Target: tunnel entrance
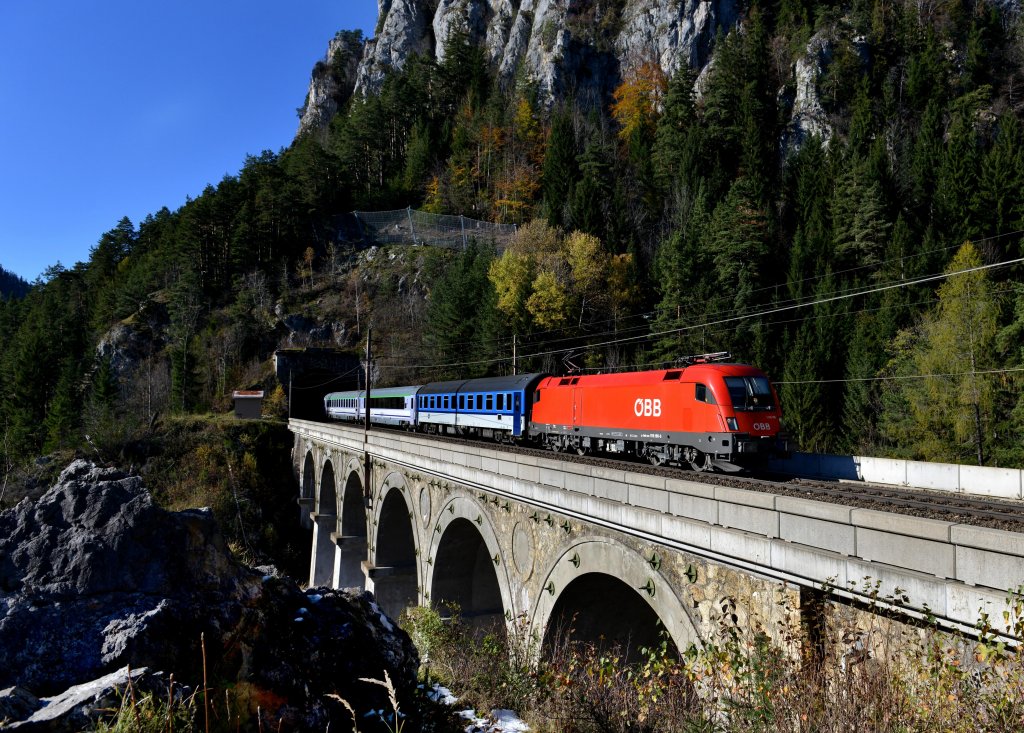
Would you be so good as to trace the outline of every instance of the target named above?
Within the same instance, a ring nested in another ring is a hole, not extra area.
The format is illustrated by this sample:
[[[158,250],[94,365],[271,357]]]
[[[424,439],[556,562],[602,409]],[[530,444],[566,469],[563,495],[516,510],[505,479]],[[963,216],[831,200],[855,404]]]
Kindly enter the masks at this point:
[[[545,633],[542,654],[549,659],[562,645],[585,644],[602,651],[618,649],[627,663],[640,662],[640,648],[656,648],[667,637],[656,613],[638,591],[618,578],[600,573],[587,573],[574,580],[562,591],[551,613]],[[674,644],[669,640],[671,650],[675,650]]]
[[[376,549],[371,577],[374,594],[381,609],[396,620],[406,608],[418,603],[418,582],[416,568],[416,551],[409,511],[402,493],[397,487],[388,493],[382,505],[376,537]]]
[[[357,472],[353,471],[348,474],[343,494],[340,535],[336,540],[337,548],[334,583],[337,588],[365,588],[366,580],[361,563],[367,556],[367,522],[362,483]]]
[[[488,552],[486,544],[477,527],[466,518],[456,518],[448,525],[439,543],[434,565],[431,599],[434,605],[446,617],[452,604],[457,606],[464,620],[475,627],[491,629],[504,623],[504,611],[494,561]]]
[[[335,546],[331,534],[336,531],[337,521],[337,503],[334,471],[331,463],[327,462],[323,468],[320,484],[320,493],[313,533],[313,548],[311,564],[310,586],[324,586],[332,583],[335,560]]]

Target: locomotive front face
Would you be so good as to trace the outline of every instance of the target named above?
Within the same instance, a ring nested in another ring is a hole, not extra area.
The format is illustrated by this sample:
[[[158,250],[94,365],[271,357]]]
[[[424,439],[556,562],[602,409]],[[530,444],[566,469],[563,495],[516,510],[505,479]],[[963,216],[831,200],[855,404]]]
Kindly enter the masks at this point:
[[[747,433],[761,437],[774,436],[780,431],[779,411],[776,396],[767,378],[762,374],[724,376],[722,382],[728,394],[728,403],[732,408],[733,416],[725,418],[730,430]]]

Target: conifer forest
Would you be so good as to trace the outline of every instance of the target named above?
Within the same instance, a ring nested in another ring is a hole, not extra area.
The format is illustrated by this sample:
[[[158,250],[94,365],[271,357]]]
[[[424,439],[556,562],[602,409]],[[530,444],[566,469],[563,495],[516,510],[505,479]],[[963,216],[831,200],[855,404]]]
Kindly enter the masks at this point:
[[[514,339],[519,371],[605,370],[670,364],[683,355],[722,351],[763,368],[778,386],[786,426],[802,450],[1024,467],[1024,32],[1019,8],[982,0],[752,0],[735,29],[717,38],[711,68],[700,76],[686,67],[667,77],[654,62],[623,69],[605,98],[568,94],[548,106],[528,79],[500,87],[481,50],[456,31],[446,40],[443,62],[412,56],[374,95],[348,100],[323,133],[300,136],[287,149],[250,155],[237,171],[174,211],[164,208],[136,222],[123,218],[97,237],[86,262],[53,266],[26,291],[6,277],[0,305],[0,473],[39,454],[91,444],[112,451],[146,429],[156,415],[227,411],[233,388],[278,389],[269,360],[283,346],[340,346],[358,354],[372,325],[379,386],[511,372]],[[508,243],[471,240],[465,249],[396,245],[372,252],[337,235],[345,214],[407,208],[518,225]],[[794,139],[788,127],[796,61],[820,37],[830,41],[817,87],[829,134]],[[331,326],[329,338],[284,327],[291,316]],[[132,360],[109,345],[134,333]]]

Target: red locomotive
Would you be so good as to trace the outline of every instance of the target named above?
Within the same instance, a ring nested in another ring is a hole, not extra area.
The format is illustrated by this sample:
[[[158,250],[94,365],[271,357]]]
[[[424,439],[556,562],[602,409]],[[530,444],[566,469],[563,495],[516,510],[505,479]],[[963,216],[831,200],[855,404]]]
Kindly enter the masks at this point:
[[[555,450],[632,454],[656,465],[689,463],[696,470],[736,471],[755,465],[772,455],[785,455],[790,448],[780,425],[781,412],[777,395],[764,373],[749,365],[713,362],[715,356],[695,358],[690,365],[676,369],[543,378],[535,388],[529,426],[529,436]]]

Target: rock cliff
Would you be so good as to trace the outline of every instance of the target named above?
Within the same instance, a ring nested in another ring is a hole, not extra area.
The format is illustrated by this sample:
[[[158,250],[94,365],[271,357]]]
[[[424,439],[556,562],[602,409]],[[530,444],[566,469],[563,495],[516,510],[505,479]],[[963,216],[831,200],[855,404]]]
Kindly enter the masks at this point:
[[[355,86],[357,70],[365,45],[360,32],[339,31],[329,43],[325,57],[314,66],[305,102],[299,112],[300,120],[298,134],[311,133],[318,135],[324,134],[333,116],[351,96]]]
[[[250,569],[233,559],[208,509],[170,513],[155,505],[139,478],[77,460],[64,470],[57,483],[35,502],[26,499],[0,515],[0,687],[16,689],[0,694],[0,713],[46,717],[44,695],[55,701],[68,689],[127,668],[147,667],[173,674],[178,683],[195,687],[202,683],[204,654],[209,678],[251,686],[263,702],[264,728],[288,730],[321,730],[337,716],[336,728],[345,729],[351,718],[326,695],[335,693],[354,703],[380,693],[357,680],[361,677],[381,679],[386,670],[398,687],[408,690],[415,684],[417,654],[408,637],[383,618],[369,596],[318,588],[305,592],[273,572]]]
[[[684,64],[700,70],[709,60],[713,41],[719,28],[729,29],[737,22],[739,5],[735,0],[378,0],[377,36],[364,44],[352,34],[340,34],[330,43],[326,57],[314,69],[305,105],[300,111],[299,133],[324,134],[332,116],[351,94],[370,94],[378,92],[389,70],[400,69],[411,55],[419,54],[443,61],[445,42],[454,32],[465,32],[472,43],[480,44],[500,84],[507,86],[521,79],[535,84],[546,107],[571,94],[603,100],[631,69],[649,61],[657,62],[668,75]]]
[[[367,44],[358,72],[354,91],[361,94],[378,90],[388,68],[400,68],[411,53],[423,53],[442,60],[445,40],[456,30],[465,30],[472,42],[483,45],[488,60],[502,84],[512,83],[521,72],[526,80],[536,83],[547,104],[570,93],[607,93],[631,67],[654,60],[670,75],[683,63],[699,69],[707,62],[717,29],[733,26],[739,9],[733,0],[379,0],[378,38]]]

